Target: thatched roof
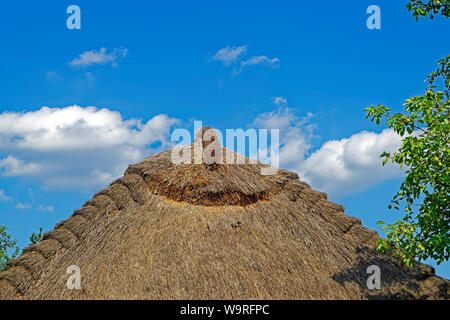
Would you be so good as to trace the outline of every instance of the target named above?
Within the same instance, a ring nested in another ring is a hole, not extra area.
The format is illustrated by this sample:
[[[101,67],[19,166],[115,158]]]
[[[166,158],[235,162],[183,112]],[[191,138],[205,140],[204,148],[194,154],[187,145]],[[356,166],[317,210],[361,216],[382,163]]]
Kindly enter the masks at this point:
[[[173,165],[170,150],[150,157],[128,168],[123,177],[115,181],[106,189],[99,192],[66,220],[60,223],[37,244],[25,248],[22,255],[9,263],[6,270],[0,274],[0,299],[334,299],[449,298],[449,281],[434,275],[434,269],[421,263],[411,270],[394,257],[380,255],[375,249],[377,233],[362,226],[360,220],[346,215],[342,206],[328,201],[325,194],[313,190],[294,173],[283,170],[274,175],[262,176],[259,171],[263,164],[185,164]],[[76,264],[81,270],[81,290],[70,290],[66,288],[67,268]],[[368,290],[366,283],[368,276],[366,268],[375,264],[381,268],[381,289]]]

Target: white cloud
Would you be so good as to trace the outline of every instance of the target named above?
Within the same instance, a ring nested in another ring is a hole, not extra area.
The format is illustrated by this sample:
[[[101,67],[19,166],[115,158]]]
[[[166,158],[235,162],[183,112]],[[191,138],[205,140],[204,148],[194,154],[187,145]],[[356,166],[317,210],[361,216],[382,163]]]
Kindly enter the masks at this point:
[[[274,67],[272,68],[278,67],[280,61],[278,57],[273,58],[269,58],[265,55],[257,56],[253,56],[247,59],[243,58],[246,52],[248,47],[245,45],[236,47],[232,47],[228,46],[217,51],[215,55],[212,58],[213,61],[220,61],[226,66],[234,65],[238,64],[238,67],[233,68],[233,75],[237,75],[241,73],[245,67],[255,65],[264,65]]]
[[[269,66],[273,68],[277,68],[279,65],[280,60],[277,58],[269,58],[266,56],[254,56],[246,60],[241,61],[240,63],[240,67],[238,68],[234,68],[233,73],[233,75],[237,75],[241,73],[244,69],[246,67],[254,65],[264,65]]]
[[[296,168],[302,177],[316,188],[336,196],[343,196],[363,191],[379,182],[401,176],[402,173],[399,167],[389,162],[386,166],[382,166],[382,160],[379,155],[385,151],[392,152],[397,150],[401,145],[401,137],[391,129],[385,129],[382,133],[377,133],[364,131],[353,135],[349,138],[328,141],[322,145],[320,149],[312,153],[305,161],[298,164]]]
[[[22,160],[16,158],[11,155],[3,159],[0,159],[0,173],[7,176],[23,175],[30,174],[34,173],[39,171],[39,164],[33,163],[26,163]],[[0,144],[1,147],[1,141]]]
[[[70,63],[71,66],[76,67],[86,67],[97,64],[103,65],[107,64],[111,64],[113,67],[117,66],[117,62],[121,59],[125,58],[129,50],[125,48],[115,48],[111,53],[107,53],[106,48],[102,47],[99,51],[95,50],[91,50],[80,54],[77,58],[73,59]]]
[[[252,125],[257,127],[270,129],[275,128],[282,129],[286,129],[290,127],[299,126],[307,127],[307,123],[309,119],[313,117],[312,113],[308,112],[304,117],[300,118],[295,114],[293,110],[286,107],[284,107],[276,110],[259,114],[253,121]],[[308,127],[308,131],[312,128]]]
[[[20,210],[28,210],[32,208],[32,206],[30,204],[26,203],[19,203],[21,202],[17,203],[16,208]]]
[[[288,103],[287,99],[281,96],[277,96],[279,97],[273,97],[272,100],[273,104],[275,104],[277,106],[284,106],[288,104]]]
[[[0,201],[8,201],[12,200],[12,198],[6,195],[4,189],[0,189]]]
[[[124,120],[119,112],[91,107],[70,106],[63,108],[53,108],[43,107],[39,110],[24,113],[6,112],[0,115],[0,146],[3,156],[0,160],[0,175],[28,177],[34,179],[44,186],[63,188],[86,188],[91,189],[105,186],[117,177],[121,176],[128,165],[140,161],[146,156],[171,146],[170,137],[170,128],[179,121],[162,114],[155,116],[146,122],[139,119]],[[396,151],[401,143],[401,139],[392,129],[387,129],[380,133],[362,131],[344,139],[327,141],[314,150],[315,127],[312,121],[314,115],[310,113],[300,116],[286,106],[258,115],[250,125],[257,128],[280,129],[280,166],[298,172],[302,180],[309,182],[313,188],[329,193],[332,197],[340,197],[364,190],[384,180],[401,176],[402,172],[397,166],[390,164],[383,167],[379,155],[384,151]],[[287,98],[276,97],[271,101],[276,105],[287,104]],[[0,198],[6,196],[1,189]]]
[[[265,65],[274,66],[281,61],[277,58],[269,58],[266,56],[254,56],[246,60],[242,61],[241,64],[242,67],[253,65],[263,64]]]
[[[281,108],[275,111],[267,112],[261,114],[256,117],[251,125],[253,127],[271,129],[280,129],[280,166],[286,168],[290,168],[296,165],[299,161],[303,161],[306,154],[311,147],[310,141],[313,137],[313,132],[314,126],[310,124],[310,120],[313,116],[313,113],[308,113],[302,117],[297,116],[290,108]]]
[[[42,212],[52,212],[54,211],[54,207],[50,206],[39,205],[37,208],[37,211]]]
[[[384,151],[393,152],[401,146],[401,137],[391,129],[387,129],[380,133],[368,132],[364,131],[353,135],[351,137],[339,140],[331,140],[324,143],[320,148],[312,153],[315,127],[311,122],[313,115],[309,112],[303,117],[297,116],[292,109],[282,108],[275,111],[263,113],[257,116],[251,125],[259,128],[280,129],[280,167],[295,171],[300,174],[300,179],[307,181],[314,188],[327,193],[333,197],[341,197],[351,194],[364,191],[382,181],[402,176],[402,172],[397,165],[389,163],[382,167],[382,160],[379,156]]]
[[[248,46],[244,45],[243,46],[233,47],[228,46],[217,51],[215,55],[212,58],[213,61],[220,61],[226,66],[227,66],[237,61],[238,57],[245,53],[247,51],[247,47]]]
[[[138,119],[123,120],[120,113],[104,108],[72,106],[63,108],[53,108],[43,107],[38,110],[25,113],[7,112],[0,114],[0,148],[7,156],[0,160],[0,174],[4,176],[24,176],[32,178],[47,186],[63,188],[77,188],[81,187],[96,188],[103,186],[122,174],[128,165],[142,160],[145,156],[170,145],[170,128],[179,121],[164,114],[156,115],[145,123]],[[158,147],[152,146],[159,143]]]

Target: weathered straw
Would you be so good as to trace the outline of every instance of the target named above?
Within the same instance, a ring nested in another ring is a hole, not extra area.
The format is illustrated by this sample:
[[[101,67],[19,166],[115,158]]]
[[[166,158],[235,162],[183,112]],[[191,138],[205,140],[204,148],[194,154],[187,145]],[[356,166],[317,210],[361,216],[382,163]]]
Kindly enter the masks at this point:
[[[360,220],[346,215],[343,207],[328,201],[326,195],[313,190],[294,173],[283,170],[274,175],[264,176],[260,174],[262,163],[254,164],[172,164],[170,150],[150,157],[126,170],[125,175],[97,194],[67,220],[60,223],[37,244],[27,247],[19,258],[12,260],[0,277],[0,299],[394,299],[449,299],[449,281],[434,275],[434,269],[420,263],[411,270],[394,257],[381,255],[374,249],[377,233],[362,226]],[[69,290],[65,284],[69,276],[66,271],[72,264],[81,268],[81,290]],[[381,268],[381,290],[367,289],[367,268],[372,264]]]

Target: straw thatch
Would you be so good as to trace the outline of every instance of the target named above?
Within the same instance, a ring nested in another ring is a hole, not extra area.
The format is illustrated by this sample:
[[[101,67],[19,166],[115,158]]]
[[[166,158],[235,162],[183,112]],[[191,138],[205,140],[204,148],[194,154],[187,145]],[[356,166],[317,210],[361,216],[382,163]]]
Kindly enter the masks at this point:
[[[449,281],[434,275],[434,269],[421,263],[411,270],[394,257],[380,255],[375,249],[377,233],[362,226],[360,220],[346,215],[343,207],[328,201],[326,195],[313,190],[294,173],[283,170],[274,175],[264,176],[260,174],[261,164],[172,164],[170,150],[150,157],[126,170],[125,175],[97,194],[66,220],[60,223],[37,244],[27,247],[19,258],[12,260],[0,277],[0,299],[371,299],[420,299],[424,298],[449,299]],[[368,276],[366,268],[375,264],[381,268],[381,289],[368,290],[366,283]],[[81,270],[81,290],[69,290],[65,284],[68,278],[67,267],[77,265]]]

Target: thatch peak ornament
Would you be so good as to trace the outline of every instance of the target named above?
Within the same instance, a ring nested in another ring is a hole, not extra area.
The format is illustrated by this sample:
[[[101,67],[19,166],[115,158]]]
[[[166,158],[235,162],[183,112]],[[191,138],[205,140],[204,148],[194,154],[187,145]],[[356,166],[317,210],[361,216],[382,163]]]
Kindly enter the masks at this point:
[[[216,129],[211,127],[201,127],[196,133],[194,143],[194,149],[200,149],[200,143],[201,145],[201,153],[202,161],[207,165],[219,164],[223,164],[224,160],[223,153],[223,147],[220,142],[219,135]],[[198,154],[199,152],[196,153],[194,150],[194,154]]]
[[[218,130],[212,127],[201,127],[195,134],[195,141],[201,141],[202,143],[203,149],[211,143],[215,143],[221,145],[219,141],[219,135]]]
[[[191,141],[191,133],[186,129],[180,128],[173,131],[171,138],[173,142],[179,142],[172,150],[172,164],[192,164],[220,165],[224,164],[231,165],[252,164],[256,165],[266,163],[267,165],[261,166],[260,175],[272,175],[277,173],[279,164],[279,129],[270,129],[270,136],[268,129],[256,129],[250,128],[244,131],[243,129],[225,129],[226,144],[223,143],[225,137],[220,130],[210,127],[203,127],[201,121],[194,121],[194,142]],[[247,149],[249,154],[248,158],[244,156]],[[236,148],[237,152],[233,152]],[[248,138],[248,145],[246,142]]]

